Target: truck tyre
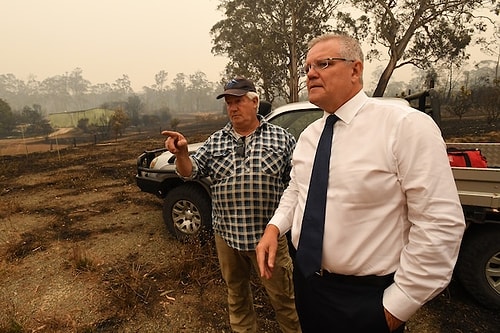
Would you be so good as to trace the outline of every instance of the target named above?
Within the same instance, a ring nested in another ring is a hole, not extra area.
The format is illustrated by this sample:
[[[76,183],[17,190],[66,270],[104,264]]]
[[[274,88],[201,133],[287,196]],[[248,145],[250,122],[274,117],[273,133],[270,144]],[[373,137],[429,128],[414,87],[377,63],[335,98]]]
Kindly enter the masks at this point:
[[[169,232],[180,241],[185,242],[196,240],[205,241],[212,231],[211,226],[211,199],[204,189],[198,185],[191,183],[184,183],[170,191],[165,198],[163,208],[163,219]]]
[[[500,309],[500,225],[485,225],[473,226],[466,232],[462,244],[456,270],[458,279],[470,295],[486,308],[495,309]]]

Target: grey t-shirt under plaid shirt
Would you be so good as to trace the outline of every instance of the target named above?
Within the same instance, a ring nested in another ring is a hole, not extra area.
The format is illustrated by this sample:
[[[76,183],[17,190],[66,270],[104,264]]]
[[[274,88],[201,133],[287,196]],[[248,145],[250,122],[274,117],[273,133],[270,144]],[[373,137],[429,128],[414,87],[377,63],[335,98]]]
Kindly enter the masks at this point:
[[[232,126],[229,122],[225,127],[211,135],[192,157],[193,163],[193,177],[209,176],[212,182],[211,186],[212,196],[212,218],[214,231],[222,237],[230,247],[244,251],[254,250],[277,206],[285,187],[288,183],[291,166],[291,157],[295,144],[295,138],[287,131],[260,118],[260,125],[255,132],[246,138],[245,151],[245,156],[239,156],[236,150],[238,139],[232,130]]]

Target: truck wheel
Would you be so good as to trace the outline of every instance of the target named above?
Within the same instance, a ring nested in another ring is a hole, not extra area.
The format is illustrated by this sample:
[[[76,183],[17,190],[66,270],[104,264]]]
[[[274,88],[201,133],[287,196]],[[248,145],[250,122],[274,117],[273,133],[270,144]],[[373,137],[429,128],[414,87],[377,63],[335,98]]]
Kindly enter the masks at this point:
[[[500,309],[500,225],[486,225],[476,226],[472,225],[471,230],[466,231],[462,244],[459,257],[457,264],[457,277],[468,293],[486,308],[495,309]]]
[[[195,184],[185,183],[171,190],[165,198],[163,208],[163,219],[169,232],[180,241],[185,242],[192,240],[199,240],[204,241],[211,233],[211,200],[205,190]]]

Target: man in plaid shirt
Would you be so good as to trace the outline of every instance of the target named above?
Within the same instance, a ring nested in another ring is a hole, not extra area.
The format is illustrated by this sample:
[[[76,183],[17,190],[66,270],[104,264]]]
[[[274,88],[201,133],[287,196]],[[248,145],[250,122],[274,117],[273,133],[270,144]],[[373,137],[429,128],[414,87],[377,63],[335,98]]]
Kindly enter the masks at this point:
[[[258,114],[259,98],[254,85],[250,80],[239,77],[228,82],[217,99],[224,97],[230,121],[225,127],[211,135],[193,156],[189,156],[187,139],[178,132],[165,131],[161,134],[168,136],[164,146],[176,156],[177,173],[185,179],[192,179],[196,177],[210,177],[211,181],[213,226],[217,251],[222,274],[228,288],[228,305],[231,328],[236,332],[256,332],[257,327],[250,282],[252,267],[257,270],[255,248],[261,237],[268,222],[271,217],[288,182],[291,165],[291,156],[296,143],[294,137],[282,128],[267,122]],[[273,277],[269,280],[261,279],[276,313],[277,320],[283,332],[301,332],[295,308],[292,275],[292,263],[288,250],[287,238],[283,236],[280,240]]]

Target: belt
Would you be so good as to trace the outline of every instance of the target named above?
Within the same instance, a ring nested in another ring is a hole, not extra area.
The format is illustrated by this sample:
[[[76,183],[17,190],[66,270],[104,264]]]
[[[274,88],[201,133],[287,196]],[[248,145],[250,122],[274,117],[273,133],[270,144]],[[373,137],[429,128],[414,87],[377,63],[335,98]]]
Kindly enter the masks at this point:
[[[344,275],[335,273],[331,273],[322,269],[315,273],[315,276],[324,279],[338,282],[353,285],[359,285],[379,287],[386,287],[394,282],[394,273],[382,276],[372,275],[361,276],[349,275]]]

